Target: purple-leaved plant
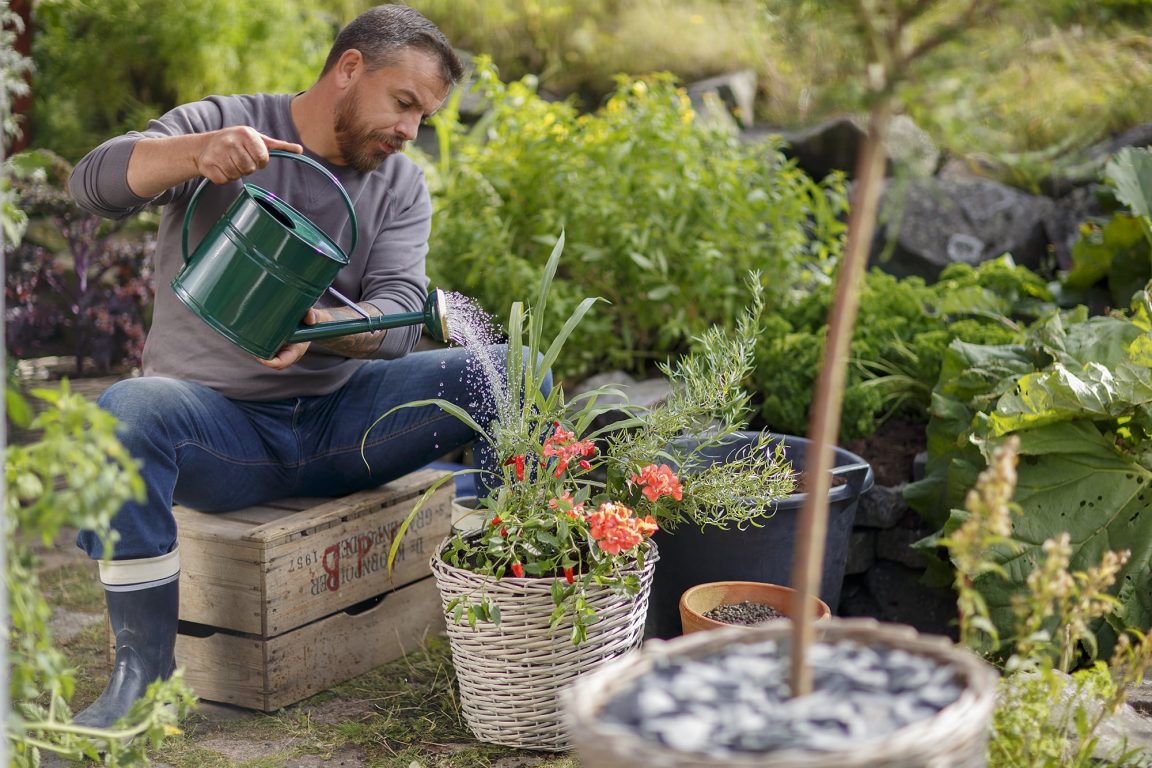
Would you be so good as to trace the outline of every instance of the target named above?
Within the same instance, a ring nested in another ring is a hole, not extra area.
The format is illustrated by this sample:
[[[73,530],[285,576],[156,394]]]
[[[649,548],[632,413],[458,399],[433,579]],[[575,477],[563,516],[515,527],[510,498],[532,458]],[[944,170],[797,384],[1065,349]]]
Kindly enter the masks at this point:
[[[5,245],[6,274],[5,295],[6,344],[11,356],[20,358],[64,351],[76,358],[75,375],[85,374],[85,362],[90,360],[97,374],[139,363],[154,294],[150,258],[155,246],[154,236],[127,231],[127,220],[113,223],[92,215],[75,206],[64,186],[70,168],[59,158],[50,158],[40,171],[13,174],[11,180],[17,203],[29,217],[28,232],[19,243]]]

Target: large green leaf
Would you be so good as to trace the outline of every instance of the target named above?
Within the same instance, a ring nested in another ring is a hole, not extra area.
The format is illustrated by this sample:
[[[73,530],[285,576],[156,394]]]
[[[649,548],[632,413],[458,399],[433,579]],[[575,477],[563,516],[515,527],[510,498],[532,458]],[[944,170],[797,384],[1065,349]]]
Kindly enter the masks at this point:
[[[991,576],[978,581],[1001,633],[1011,632],[1011,595],[1020,590],[1028,575],[1042,559],[1042,543],[1061,531],[1068,531],[1073,547],[1072,570],[1082,570],[1097,564],[1106,550],[1129,549],[1132,555],[1119,576],[1116,594],[1121,606],[1107,627],[1098,628],[1102,652],[1114,642],[1116,630],[1127,626],[1146,629],[1152,625],[1152,473],[1118,450],[1112,440],[1089,421],[1049,425],[1045,428],[1020,432],[1021,444],[1015,500],[1023,511],[1015,521],[1013,537],[1020,549],[1000,561],[1008,573],[1008,581]]]
[[[1073,268],[1063,276],[1063,284],[1070,289],[1085,290],[1106,279],[1114,306],[1126,306],[1133,293],[1147,283],[1152,265],[1149,258],[1152,253],[1146,231],[1148,225],[1140,218],[1121,213],[1111,218],[1101,229],[1083,234],[1072,246]]]
[[[989,553],[1007,574],[982,576],[977,582],[1002,637],[1013,633],[1012,596],[1024,589],[1027,577],[1040,562],[1043,542],[1067,530],[1075,550],[1070,568],[1080,571],[1097,564],[1106,550],[1131,550],[1131,556],[1113,592],[1121,608],[1095,628],[1100,653],[1107,654],[1120,631],[1129,626],[1146,631],[1152,624],[1152,419],[1152,344],[1145,308],[1152,300],[1146,289],[1130,319],[1118,314],[1089,318],[1084,309],[1054,314],[1029,329],[1026,344],[1018,347],[951,344],[933,395],[929,437],[929,460],[925,479],[909,486],[904,495],[924,518],[947,531],[961,519],[964,496],[985,466],[991,445],[1008,432],[1020,436],[1021,444],[1015,500],[1023,512],[1015,521],[1013,538],[1018,547]],[[931,553],[932,538],[923,544]]]
[[[1127,147],[1120,150],[1105,167],[1105,175],[1116,187],[1117,197],[1135,213],[1146,221],[1152,223],[1152,149]]]

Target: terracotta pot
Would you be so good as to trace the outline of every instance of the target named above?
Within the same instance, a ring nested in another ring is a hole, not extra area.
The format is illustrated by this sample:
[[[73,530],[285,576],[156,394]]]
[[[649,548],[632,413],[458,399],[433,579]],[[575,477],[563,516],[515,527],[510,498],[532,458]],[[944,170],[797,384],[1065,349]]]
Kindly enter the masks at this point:
[[[769,583],[745,581],[719,581],[697,585],[684,592],[679,601],[679,608],[683,634],[746,625],[732,624],[709,618],[705,614],[718,606],[745,602],[768,605],[789,619],[794,618],[794,603],[797,592],[791,588]],[[828,620],[832,615],[828,605],[818,598],[813,597],[817,607],[816,614],[817,621]]]

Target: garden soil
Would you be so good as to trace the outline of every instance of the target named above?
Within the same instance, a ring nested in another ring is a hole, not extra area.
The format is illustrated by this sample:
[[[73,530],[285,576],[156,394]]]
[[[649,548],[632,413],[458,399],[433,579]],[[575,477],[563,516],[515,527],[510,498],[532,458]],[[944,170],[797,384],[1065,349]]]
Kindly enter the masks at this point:
[[[530,752],[481,744],[472,739],[454,706],[456,698],[446,641],[432,637],[426,649],[272,714],[201,701],[183,726],[183,735],[169,739],[149,752],[151,764],[159,768],[424,768],[578,768],[570,756]],[[74,545],[75,531],[64,532],[53,545],[39,549],[41,579],[53,611],[51,627],[55,640],[78,670],[73,709],[80,710],[99,694],[109,674],[102,595],[97,585],[97,568]],[[43,765],[76,767],[87,764],[48,758]]]
[[[169,739],[149,754],[156,768],[386,768],[579,768],[573,757],[487,746],[472,740],[455,707],[456,698],[446,643],[433,637],[428,648],[278,712],[268,714],[202,701],[183,726],[183,735]],[[74,532],[65,532],[52,547],[41,548],[41,578],[54,611],[51,627],[58,643],[78,669],[75,709],[81,709],[98,695],[109,673],[102,605],[95,566],[73,544]],[[1115,723],[1114,737],[1125,736],[1152,749],[1152,679],[1133,691],[1128,709]],[[44,766],[76,766],[81,764],[48,759]]]

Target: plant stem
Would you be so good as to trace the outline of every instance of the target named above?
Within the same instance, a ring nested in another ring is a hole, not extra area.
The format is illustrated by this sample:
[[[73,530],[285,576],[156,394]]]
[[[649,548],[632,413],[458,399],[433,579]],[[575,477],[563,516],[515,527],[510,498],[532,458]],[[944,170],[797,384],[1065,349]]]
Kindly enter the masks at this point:
[[[828,516],[828,500],[835,443],[838,437],[849,349],[859,305],[860,285],[870,253],[881,189],[886,167],[886,139],[894,105],[890,96],[882,94],[871,108],[868,134],[864,141],[856,172],[857,185],[849,221],[845,255],[838,272],[835,299],[830,311],[828,336],[813,404],[805,469],[808,491],[800,517],[796,556],[792,581],[801,604],[792,628],[791,675],[791,696],[802,696],[811,692],[812,678],[806,659],[814,636],[815,608],[814,598],[820,590]]]

